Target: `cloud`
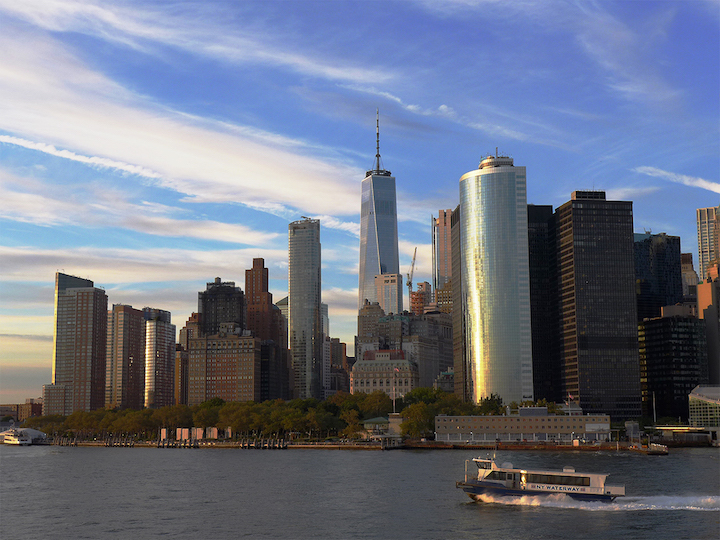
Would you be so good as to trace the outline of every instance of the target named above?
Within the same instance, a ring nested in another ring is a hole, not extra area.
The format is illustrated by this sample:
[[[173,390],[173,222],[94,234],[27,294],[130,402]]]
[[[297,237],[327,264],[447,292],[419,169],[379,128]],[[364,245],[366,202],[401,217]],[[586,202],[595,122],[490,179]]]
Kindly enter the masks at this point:
[[[279,234],[256,231],[244,225],[225,223],[209,220],[176,219],[171,214],[184,213],[181,209],[148,202],[137,204],[129,202],[124,194],[114,189],[90,185],[59,185],[48,184],[36,179],[19,178],[0,168],[0,198],[5,203],[0,208],[0,217],[17,221],[47,226],[70,225],[100,227],[119,227],[138,232],[158,236],[209,239],[247,245],[264,246],[278,238]]]
[[[653,177],[659,178],[691,187],[701,188],[716,193],[720,193],[720,183],[700,178],[675,173],[662,170],[654,167],[646,166],[642,166],[631,169],[635,172]]]
[[[48,37],[12,30],[0,36],[0,48],[4,53],[0,60],[0,128],[10,133],[3,141],[71,160],[148,176],[158,185],[187,195],[185,201],[235,203],[255,208],[339,216],[357,214],[357,184],[351,180],[363,174],[354,167],[323,156],[312,158],[312,145],[253,129],[202,119],[158,106],[145,98],[136,95],[84,66],[58,42]],[[334,198],[316,196],[330,191],[336,194]],[[21,42],[33,42],[33,47],[17,47]]]
[[[0,8],[10,15],[52,32],[80,33],[123,45],[148,54],[163,55],[162,47],[170,47],[195,56],[202,56],[234,64],[255,64],[277,66],[305,75],[336,81],[358,82],[367,80],[386,81],[392,78],[392,74],[375,68],[352,65],[345,57],[341,60],[321,58],[321,51],[302,52],[312,48],[303,33],[292,33],[276,27],[267,27],[263,21],[253,19],[249,13],[240,13],[239,17],[220,17],[212,7],[195,4],[176,5],[172,9],[154,8],[144,3],[133,3],[125,5],[109,5],[103,2],[60,0],[46,0],[42,2],[1,0]],[[274,37],[279,35],[292,43],[278,42]]]
[[[613,188],[606,190],[606,196],[608,200],[629,200],[633,201],[655,192],[659,191],[660,188],[652,186],[650,187],[627,187]]]

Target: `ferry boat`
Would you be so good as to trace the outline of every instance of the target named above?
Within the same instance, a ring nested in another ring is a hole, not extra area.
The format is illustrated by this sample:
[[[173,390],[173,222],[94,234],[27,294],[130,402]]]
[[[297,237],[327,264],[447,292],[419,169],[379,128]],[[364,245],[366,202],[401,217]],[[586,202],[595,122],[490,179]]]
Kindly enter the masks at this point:
[[[18,430],[13,429],[2,433],[3,439],[4,444],[12,445],[16,445],[27,446],[32,444],[32,440],[30,436]]]
[[[561,471],[539,471],[514,468],[510,462],[498,466],[494,459],[474,458],[465,462],[465,479],[456,483],[456,487],[464,490],[473,500],[479,500],[482,495],[501,496],[541,496],[563,494],[575,499],[610,502],[616,498],[626,495],[624,486],[606,485],[606,474],[578,473],[571,467],[566,467]],[[471,461],[477,466],[477,477],[468,471]]]

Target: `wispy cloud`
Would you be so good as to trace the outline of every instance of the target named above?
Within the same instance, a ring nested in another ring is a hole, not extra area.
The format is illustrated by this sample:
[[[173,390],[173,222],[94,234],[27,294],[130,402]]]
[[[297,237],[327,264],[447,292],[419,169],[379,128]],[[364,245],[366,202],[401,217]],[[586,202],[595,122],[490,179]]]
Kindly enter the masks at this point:
[[[337,162],[336,158],[312,157],[313,152],[305,143],[278,136],[273,141],[268,133],[240,127],[234,130],[225,125],[200,122],[191,116],[161,108],[142,97],[136,96],[83,65],[56,41],[46,37],[11,31],[0,36],[0,48],[5,52],[0,60],[0,128],[15,135],[5,137],[4,141],[72,160],[149,176],[158,185],[186,194],[188,201],[209,202],[233,202],[260,209],[293,209],[298,213],[313,213],[339,216],[357,214],[357,186],[351,179],[360,175],[354,167]],[[31,48],[16,47],[16,43],[31,40],[35,45]],[[316,195],[331,192],[338,196],[331,198]]]
[[[611,188],[606,191],[607,200],[630,200],[634,201],[652,193],[659,191],[660,187],[651,186],[649,187],[627,187]]]
[[[209,220],[178,219],[172,215],[185,212],[180,209],[154,203],[131,203],[122,192],[105,187],[86,185],[78,186],[68,185],[58,186],[33,179],[17,177],[0,168],[0,198],[5,203],[0,208],[0,217],[17,221],[47,226],[66,225],[101,227],[119,227],[150,235],[207,239],[247,245],[266,246],[281,235],[274,233],[257,231],[241,224],[232,224]]]
[[[635,172],[677,183],[687,186],[704,189],[716,193],[720,193],[720,183],[704,179],[666,171],[654,167],[646,166],[642,166],[631,169]]]

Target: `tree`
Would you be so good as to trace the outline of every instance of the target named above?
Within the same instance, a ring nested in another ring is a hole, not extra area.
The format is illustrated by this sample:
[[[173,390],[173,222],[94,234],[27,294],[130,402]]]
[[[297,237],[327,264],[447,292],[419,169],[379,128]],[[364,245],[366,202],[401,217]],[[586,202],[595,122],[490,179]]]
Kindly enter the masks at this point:
[[[360,412],[356,409],[349,409],[342,412],[339,418],[347,424],[345,428],[341,432],[342,435],[349,438],[359,438],[359,433],[363,431],[363,427],[360,423]]]
[[[402,434],[414,438],[423,437],[434,432],[434,426],[435,412],[431,406],[423,402],[417,402],[404,409],[401,414],[404,420],[401,424]]]

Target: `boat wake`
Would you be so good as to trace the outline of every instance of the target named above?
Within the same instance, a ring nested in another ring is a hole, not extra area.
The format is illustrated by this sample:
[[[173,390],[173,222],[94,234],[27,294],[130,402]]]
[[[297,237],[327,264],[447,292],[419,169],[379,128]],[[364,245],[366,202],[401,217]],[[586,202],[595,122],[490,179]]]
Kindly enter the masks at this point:
[[[512,506],[528,506],[575,509],[590,511],[619,512],[626,511],[667,510],[702,511],[720,511],[720,496],[661,496],[639,497],[624,497],[611,503],[582,501],[573,499],[565,495],[542,496],[504,497],[485,495],[480,495],[477,502],[500,504]]]

